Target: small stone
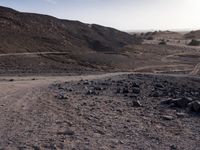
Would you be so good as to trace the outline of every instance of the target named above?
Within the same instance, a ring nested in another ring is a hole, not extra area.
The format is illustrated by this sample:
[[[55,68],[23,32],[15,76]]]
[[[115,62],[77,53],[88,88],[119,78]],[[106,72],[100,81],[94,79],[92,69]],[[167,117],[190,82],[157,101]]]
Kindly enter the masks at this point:
[[[38,146],[34,145],[33,147],[32,145],[33,150],[40,150],[42,149]]]
[[[120,93],[121,91],[121,89],[119,88],[117,88],[116,93]]]
[[[84,85],[89,85],[90,83],[90,82],[86,80],[86,81],[83,82]]]
[[[165,115],[161,117],[165,120],[173,120],[173,116]]]
[[[68,99],[68,95],[63,93],[59,93],[61,94],[57,95],[57,98],[60,99]]]
[[[184,117],[185,115],[185,113],[177,113],[176,115],[179,117]]]
[[[193,100],[190,98],[184,98],[186,97],[182,98],[174,99],[173,100],[174,105],[178,107],[183,108],[187,107],[187,105]]]
[[[122,89],[123,94],[129,93],[129,92],[128,88],[123,88],[123,91]]]
[[[91,90],[88,90],[86,94],[88,95],[92,95],[96,94],[95,91]]]
[[[150,96],[155,97],[159,97],[161,94],[157,91],[153,91],[155,92],[152,92]]]
[[[50,143],[46,144],[45,143],[44,148],[47,149],[56,150],[57,148],[56,144],[51,143],[49,144]]]
[[[98,133],[102,135],[106,134],[105,133],[105,132],[101,130],[97,130],[97,134]]]
[[[172,104],[173,103],[173,99],[170,98],[162,101],[161,100],[161,104],[166,105]]]
[[[163,85],[159,84],[154,85],[158,88],[163,88]]]
[[[104,89],[101,87],[94,87],[94,90],[100,91]]]
[[[58,135],[70,135],[71,136],[75,134],[75,132],[71,130],[67,129],[68,130],[65,130],[57,132]]]
[[[72,92],[74,90],[72,88],[68,88],[67,91]]]
[[[120,145],[121,144],[123,144],[125,143],[121,140],[119,140]]]
[[[190,109],[191,110],[195,112],[200,112],[200,101],[196,101],[189,103],[188,106]]]
[[[175,145],[171,145],[170,148],[170,150],[176,150],[177,148],[177,146]]]
[[[138,88],[133,88],[133,91],[131,91],[135,94],[140,94],[140,89]]]
[[[135,87],[139,88],[140,87],[139,84],[134,82],[133,85],[133,87]]]
[[[140,101],[136,100],[138,101],[132,101],[132,106],[135,107],[142,107],[142,103],[141,105]]]
[[[27,149],[27,147],[25,146],[18,146],[18,149],[21,150]]]

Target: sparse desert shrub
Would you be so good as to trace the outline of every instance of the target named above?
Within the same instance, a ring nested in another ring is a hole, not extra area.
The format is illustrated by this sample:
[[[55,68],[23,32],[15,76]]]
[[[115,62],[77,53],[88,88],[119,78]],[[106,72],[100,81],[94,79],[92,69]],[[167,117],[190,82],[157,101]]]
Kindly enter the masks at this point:
[[[200,46],[200,41],[194,39],[192,40],[191,41],[188,45],[193,46]]]

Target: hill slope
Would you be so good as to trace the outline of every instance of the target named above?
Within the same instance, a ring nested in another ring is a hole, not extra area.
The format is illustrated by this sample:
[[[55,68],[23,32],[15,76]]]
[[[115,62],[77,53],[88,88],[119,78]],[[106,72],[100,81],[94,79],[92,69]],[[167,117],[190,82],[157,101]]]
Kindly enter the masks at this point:
[[[80,50],[111,51],[115,51],[119,49],[128,44],[139,43],[139,40],[132,36],[126,33],[110,28],[105,27],[98,25],[90,25],[82,23],[77,21],[61,20],[50,16],[44,15],[35,14],[27,13],[23,13],[4,7],[0,7],[0,38],[1,42],[0,45],[0,49],[1,53],[20,52],[50,51],[69,51]]]
[[[185,35],[186,38],[193,39],[200,39],[200,30],[195,30],[197,31],[192,31],[186,34]]]
[[[51,16],[28,13],[22,13],[12,9],[4,7],[0,7],[0,74],[4,74],[39,73],[64,73],[89,70],[102,70],[102,68],[121,68],[129,58],[123,55],[123,47],[129,45],[139,44],[141,40],[129,34],[110,28],[94,24],[85,24],[77,21],[61,20]]]

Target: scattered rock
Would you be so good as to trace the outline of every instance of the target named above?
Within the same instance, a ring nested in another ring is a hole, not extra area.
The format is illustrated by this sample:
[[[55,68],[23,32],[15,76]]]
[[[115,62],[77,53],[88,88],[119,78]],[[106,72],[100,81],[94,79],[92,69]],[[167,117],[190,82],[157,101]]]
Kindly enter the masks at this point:
[[[66,89],[68,92],[72,92],[74,90],[72,88],[68,88]]]
[[[164,115],[161,117],[165,120],[173,120],[173,116],[168,115]]]
[[[183,117],[187,114],[183,113],[177,113],[176,115],[179,117]]]
[[[196,112],[200,112],[200,101],[194,101],[190,103],[189,102],[188,106],[190,110]]]
[[[191,98],[183,97],[185,98],[180,98],[174,99],[170,98],[166,100],[162,101],[161,100],[161,104],[174,106],[177,107],[182,108],[186,108],[191,101],[192,103],[192,99]]]
[[[132,101],[132,106],[135,107],[142,107],[142,103],[141,105],[140,101],[136,100],[138,101]]]
[[[152,97],[158,97],[162,96],[162,95],[161,91],[154,91],[149,95]]]
[[[121,89],[119,88],[117,88],[116,92],[118,95],[121,91]]]
[[[75,134],[75,132],[69,129],[63,129],[65,130],[58,131],[57,134],[60,135],[67,135],[71,136]]]
[[[125,94],[129,93],[129,92],[128,88],[123,88],[122,93]]]
[[[86,81],[83,82],[84,85],[89,85],[90,83],[90,82],[86,80]]]
[[[25,146],[18,146],[18,149],[20,150],[24,150],[28,148]]]
[[[61,93],[56,96],[57,98],[62,100],[63,99],[68,99],[68,95],[64,93]]]
[[[172,102],[175,106],[182,108],[183,108],[187,107],[190,102],[192,102],[192,99],[190,98],[184,98],[186,97],[183,98],[173,99]]]
[[[101,87],[94,87],[94,90],[100,91],[104,89]]]
[[[102,130],[98,130],[97,128],[96,132],[102,135],[104,135],[106,133]]]
[[[88,90],[86,94],[89,95],[96,95],[97,93],[93,90]]]
[[[173,99],[169,98],[160,102],[162,103],[160,104],[165,105],[169,105],[173,103]]]
[[[135,82],[133,83],[133,87],[140,88],[139,84]]]
[[[175,145],[171,145],[170,148],[170,150],[177,150],[177,146]]]
[[[155,87],[159,88],[163,88],[163,85],[159,84],[156,84]]]
[[[34,145],[33,147],[32,145],[33,150],[40,150],[42,149],[38,146]]]
[[[46,144],[43,146],[45,149],[56,150],[57,150],[57,148],[56,144],[55,144],[50,143]]]
[[[140,89],[138,88],[133,88],[133,91],[131,91],[135,94],[140,94]]]

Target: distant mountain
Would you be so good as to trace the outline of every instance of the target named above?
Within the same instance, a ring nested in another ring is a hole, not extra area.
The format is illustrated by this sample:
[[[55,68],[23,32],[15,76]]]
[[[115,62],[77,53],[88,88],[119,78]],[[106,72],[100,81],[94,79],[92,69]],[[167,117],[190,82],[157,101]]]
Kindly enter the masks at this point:
[[[170,31],[166,30],[168,31],[158,31],[150,32],[142,33],[141,35],[142,37],[147,39],[151,37],[153,38],[160,39],[179,39],[183,37],[183,34],[182,34],[178,32]]]
[[[200,30],[195,30],[197,31],[192,31],[186,34],[185,33],[185,38],[192,39],[200,39]]]
[[[101,51],[116,51],[126,45],[131,44],[137,44],[141,41],[137,38],[124,32],[119,31],[115,29],[93,24],[91,25],[82,23],[78,21],[61,20],[54,17],[49,16],[30,13],[22,13],[9,8],[0,7],[0,53],[23,52],[48,51],[82,51],[86,50]]]

